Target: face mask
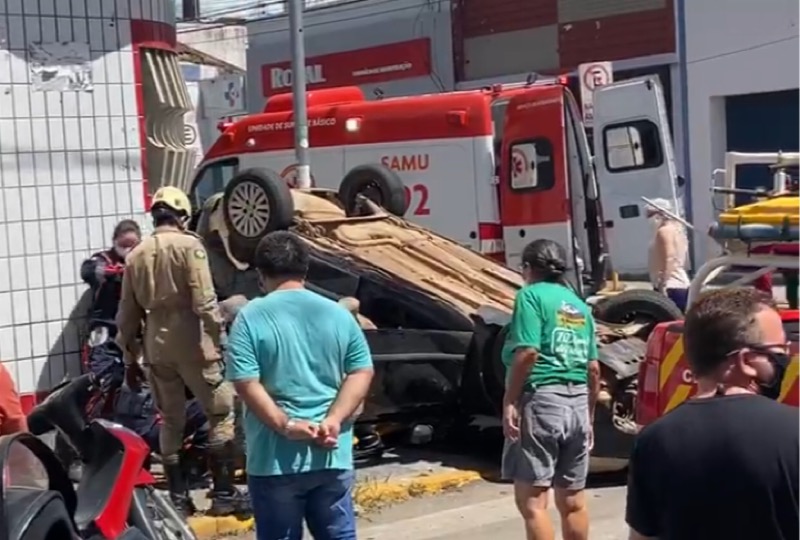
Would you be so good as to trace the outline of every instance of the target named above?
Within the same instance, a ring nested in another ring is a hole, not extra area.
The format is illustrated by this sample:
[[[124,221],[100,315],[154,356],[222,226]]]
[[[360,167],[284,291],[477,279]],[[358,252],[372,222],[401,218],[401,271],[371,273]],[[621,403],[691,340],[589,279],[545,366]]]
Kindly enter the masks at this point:
[[[115,246],[114,249],[118,256],[124,259],[125,259],[132,249],[133,248],[126,248],[118,246]]]
[[[759,353],[765,355],[772,367],[774,374],[770,381],[758,381],[758,385],[761,395],[769,398],[775,400],[779,399],[782,382],[790,361],[790,356],[785,353],[770,351],[759,351]]]

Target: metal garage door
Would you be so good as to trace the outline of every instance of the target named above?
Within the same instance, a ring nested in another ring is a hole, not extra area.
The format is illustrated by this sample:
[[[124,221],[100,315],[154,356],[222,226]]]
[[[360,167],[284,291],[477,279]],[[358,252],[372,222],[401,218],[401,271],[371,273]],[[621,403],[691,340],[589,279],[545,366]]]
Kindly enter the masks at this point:
[[[728,151],[758,152],[791,151],[800,151],[800,138],[798,134],[798,117],[800,110],[798,103],[800,95],[797,89],[777,92],[733,96],[726,98],[727,146]],[[742,188],[769,187],[772,183],[769,170],[762,166],[743,166],[737,173],[737,185]]]

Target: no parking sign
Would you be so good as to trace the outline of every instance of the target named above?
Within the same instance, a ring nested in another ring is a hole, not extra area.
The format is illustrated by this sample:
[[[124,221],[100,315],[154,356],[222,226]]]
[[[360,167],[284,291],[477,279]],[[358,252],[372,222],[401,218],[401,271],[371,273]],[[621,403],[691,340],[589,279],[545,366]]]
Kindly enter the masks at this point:
[[[581,97],[583,117],[584,123],[587,128],[593,126],[593,92],[595,88],[609,84],[613,82],[613,70],[611,62],[594,62],[592,63],[581,64],[578,68],[578,74],[580,81]]]

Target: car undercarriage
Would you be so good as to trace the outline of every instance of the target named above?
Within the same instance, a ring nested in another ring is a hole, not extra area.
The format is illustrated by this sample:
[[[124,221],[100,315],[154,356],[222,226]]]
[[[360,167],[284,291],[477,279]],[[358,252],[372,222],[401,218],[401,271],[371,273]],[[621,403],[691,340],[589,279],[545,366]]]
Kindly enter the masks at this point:
[[[207,199],[194,217],[194,228],[206,243],[217,293],[221,299],[240,294],[250,299],[261,294],[256,273],[250,264],[255,246],[271,230],[291,229],[309,245],[311,258],[307,287],[333,300],[355,299],[376,367],[376,376],[360,422],[409,430],[418,425],[442,426],[472,415],[497,415],[500,409],[505,376],[499,353],[516,294],[523,282],[520,274],[439,234],[413,224],[381,208],[381,189],[394,186],[378,185],[378,195],[366,197],[351,188],[347,192],[352,200],[342,200],[342,190],[290,190],[275,173],[261,169],[241,172],[224,190]],[[600,402],[606,410],[602,415],[615,433],[631,436],[638,364],[644,357],[646,334],[656,321],[675,318],[675,309],[656,292],[640,290],[609,297],[596,308],[604,390]],[[603,449],[603,435],[598,435],[595,452],[626,453],[625,446],[611,433],[609,451]],[[246,187],[247,199],[235,196]]]

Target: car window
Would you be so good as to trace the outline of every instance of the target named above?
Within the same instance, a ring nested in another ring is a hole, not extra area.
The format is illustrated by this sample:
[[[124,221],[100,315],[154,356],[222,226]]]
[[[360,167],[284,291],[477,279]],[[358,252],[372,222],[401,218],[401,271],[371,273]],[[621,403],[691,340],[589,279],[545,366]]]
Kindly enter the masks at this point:
[[[324,261],[313,258],[310,262],[308,274],[308,281],[312,283],[319,288],[339,296],[355,296],[359,285],[359,277],[356,275],[344,269],[337,268],[336,265],[327,260]]]
[[[201,207],[204,201],[214,194],[222,191],[238,172],[239,162],[238,158],[234,158],[211,163],[200,170],[193,184],[191,197],[197,208]]]

